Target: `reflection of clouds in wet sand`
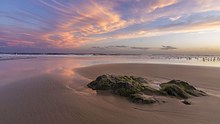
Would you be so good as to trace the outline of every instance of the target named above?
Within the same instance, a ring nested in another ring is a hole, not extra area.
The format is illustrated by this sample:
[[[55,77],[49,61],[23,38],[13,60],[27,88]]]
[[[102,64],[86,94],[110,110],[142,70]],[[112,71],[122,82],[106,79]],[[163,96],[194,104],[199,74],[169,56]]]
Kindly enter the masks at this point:
[[[70,68],[72,67],[62,66],[58,66],[53,68],[49,68],[43,71],[44,73],[55,76],[62,78],[63,78],[63,80],[62,84],[65,85],[66,88],[73,91],[73,92],[78,94],[85,95],[96,94],[96,92],[92,90],[87,88],[86,85],[86,83],[90,81],[90,80],[76,73],[73,68],[79,68],[80,66],[80,64],[74,64],[74,67]]]
[[[81,84],[77,81],[81,81],[83,77],[81,77],[75,73],[73,68],[80,67],[80,65],[79,64],[75,64],[74,67],[70,67],[60,66],[49,68],[43,71],[43,73],[58,77],[62,78],[63,80],[62,84],[65,85],[66,88],[74,91],[75,92],[79,92],[76,90],[81,88]]]
[[[71,77],[73,77],[75,73],[72,69],[73,68],[61,67],[57,67],[59,68],[53,67],[55,68],[49,68],[44,71],[45,73],[50,74],[55,74],[66,77],[66,78]]]
[[[72,76],[72,80],[68,81],[70,82],[66,84],[66,87],[73,90],[75,93],[83,95],[87,95],[96,94],[96,91],[92,90],[87,87],[87,85],[91,80],[78,74],[79,73],[75,73],[73,77]]]

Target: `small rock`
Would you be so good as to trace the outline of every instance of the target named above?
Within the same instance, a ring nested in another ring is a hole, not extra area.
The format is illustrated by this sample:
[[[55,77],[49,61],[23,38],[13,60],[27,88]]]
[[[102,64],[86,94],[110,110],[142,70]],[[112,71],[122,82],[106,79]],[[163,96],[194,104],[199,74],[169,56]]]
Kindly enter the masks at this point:
[[[191,102],[185,99],[180,101],[186,105],[191,105]]]

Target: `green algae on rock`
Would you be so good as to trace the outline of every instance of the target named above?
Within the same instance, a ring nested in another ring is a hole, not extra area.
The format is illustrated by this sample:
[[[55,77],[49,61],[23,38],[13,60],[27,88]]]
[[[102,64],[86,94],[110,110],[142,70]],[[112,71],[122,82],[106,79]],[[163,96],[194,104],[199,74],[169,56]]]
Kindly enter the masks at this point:
[[[198,90],[194,87],[188,83],[183,81],[177,80],[171,80],[170,82],[166,83],[164,83],[160,84],[161,90],[159,90],[165,94],[165,95],[172,96],[182,99],[186,99],[192,96],[197,96],[195,97],[204,96],[207,94],[205,92]]]
[[[155,103],[159,103],[162,101],[156,98],[156,96],[167,96],[174,97],[180,99],[187,99],[193,96],[199,97],[200,96],[205,96],[206,94],[205,92],[198,90],[194,87],[188,83],[183,81],[177,80],[172,80],[166,83],[164,83],[160,84],[160,89],[156,89],[151,86],[145,79],[141,77],[129,76],[125,76],[117,75],[119,76],[113,75],[102,75],[98,77],[93,81],[87,85],[90,88],[94,90],[108,90],[113,93],[122,96],[126,97],[131,101],[134,103],[149,104]],[[183,102],[184,104],[187,102]]]
[[[143,83],[147,83],[144,78],[137,77],[131,76],[121,76],[107,75],[103,75],[98,77],[93,81],[87,85],[88,87],[93,89],[94,90],[112,90],[113,92],[122,96],[129,96],[130,94],[134,94],[140,92],[145,88],[143,84]]]

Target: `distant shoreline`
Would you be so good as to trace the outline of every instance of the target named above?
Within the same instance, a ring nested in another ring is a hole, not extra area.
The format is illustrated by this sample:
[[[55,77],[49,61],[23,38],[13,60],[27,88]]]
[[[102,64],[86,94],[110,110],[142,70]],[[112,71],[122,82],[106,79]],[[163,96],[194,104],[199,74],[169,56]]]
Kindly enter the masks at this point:
[[[0,57],[0,61],[14,60],[27,59],[33,59],[38,57],[20,57],[8,58],[4,58]]]
[[[113,54],[115,53],[111,54],[97,53],[0,53],[0,55],[5,55],[3,54],[8,55],[117,55],[115,56],[120,55],[143,55],[141,54],[119,54],[117,53]]]
[[[217,54],[132,54],[116,53],[60,53],[54,52],[42,53],[38,53],[32,52],[34,53],[17,52],[7,53],[9,52],[0,52],[0,55],[108,55],[112,56],[110,55],[114,56],[123,55],[134,56],[132,55],[141,56],[189,56],[194,57],[199,56],[204,57],[202,56],[206,57],[205,56],[207,57],[220,56],[220,53],[219,55]]]
[[[220,67],[220,56],[196,56],[176,55],[165,55],[160,54],[150,55],[122,54],[78,54],[54,53],[45,53],[47,54],[39,53],[30,53],[8,54],[1,54],[0,52],[0,61],[9,60],[28,59],[32,58],[51,57],[67,57],[65,58],[72,57],[70,58],[78,57],[96,58],[97,56],[97,60],[99,58],[105,59],[103,58],[109,58],[109,60],[102,63],[96,62],[92,64],[101,64],[120,63],[140,63],[155,64],[159,64],[178,65],[184,65],[199,66],[216,67]],[[113,58],[115,59],[110,59]],[[122,59],[123,61],[120,60]]]

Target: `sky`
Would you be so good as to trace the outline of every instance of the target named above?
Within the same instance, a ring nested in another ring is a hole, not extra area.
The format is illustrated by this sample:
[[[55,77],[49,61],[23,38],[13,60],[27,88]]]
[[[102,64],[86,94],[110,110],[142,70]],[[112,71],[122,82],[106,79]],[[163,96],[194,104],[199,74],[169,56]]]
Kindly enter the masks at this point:
[[[88,53],[92,52],[107,53],[173,53],[206,54],[220,54],[220,0],[0,0],[0,52],[69,52]]]

